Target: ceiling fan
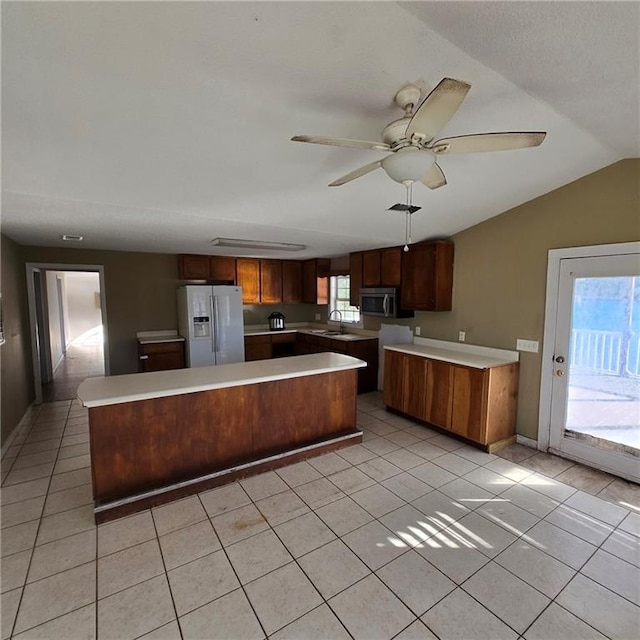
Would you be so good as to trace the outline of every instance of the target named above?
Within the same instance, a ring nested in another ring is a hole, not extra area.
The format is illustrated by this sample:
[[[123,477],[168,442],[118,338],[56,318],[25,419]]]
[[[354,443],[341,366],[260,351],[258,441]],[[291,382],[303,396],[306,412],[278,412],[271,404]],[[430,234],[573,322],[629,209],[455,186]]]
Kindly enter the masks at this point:
[[[393,180],[408,185],[419,182],[433,190],[448,183],[435,157],[443,155],[508,150],[539,146],[546,136],[546,132],[505,132],[472,134],[438,139],[434,141],[435,137],[457,111],[471,87],[469,83],[444,77],[416,109],[422,91],[414,84],[405,85],[395,96],[395,103],[406,112],[404,117],[390,123],[383,129],[381,142],[364,141],[352,139],[302,135],[291,137],[292,141],[393,152],[384,158],[365,165],[331,182],[329,186],[340,186],[382,167]]]

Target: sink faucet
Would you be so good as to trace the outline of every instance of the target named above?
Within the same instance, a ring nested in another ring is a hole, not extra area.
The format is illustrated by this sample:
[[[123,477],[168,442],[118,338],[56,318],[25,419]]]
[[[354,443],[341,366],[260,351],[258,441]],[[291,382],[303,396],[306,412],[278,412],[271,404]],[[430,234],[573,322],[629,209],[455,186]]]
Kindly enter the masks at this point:
[[[344,333],[344,324],[343,324],[341,311],[338,309],[334,309],[329,313],[328,318],[328,320],[331,320],[331,317],[333,313],[338,313],[339,315],[339,327],[340,333]]]

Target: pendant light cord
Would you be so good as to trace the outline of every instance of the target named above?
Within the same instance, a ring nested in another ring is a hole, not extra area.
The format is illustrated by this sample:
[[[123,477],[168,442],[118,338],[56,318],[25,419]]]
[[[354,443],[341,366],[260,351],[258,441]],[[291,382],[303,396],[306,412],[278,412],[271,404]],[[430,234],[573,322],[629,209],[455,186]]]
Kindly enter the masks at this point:
[[[407,207],[405,223],[405,242],[404,251],[407,252],[409,251],[409,244],[411,244],[411,213],[410,209],[412,204],[412,188],[413,182],[410,182],[405,185],[407,192]]]

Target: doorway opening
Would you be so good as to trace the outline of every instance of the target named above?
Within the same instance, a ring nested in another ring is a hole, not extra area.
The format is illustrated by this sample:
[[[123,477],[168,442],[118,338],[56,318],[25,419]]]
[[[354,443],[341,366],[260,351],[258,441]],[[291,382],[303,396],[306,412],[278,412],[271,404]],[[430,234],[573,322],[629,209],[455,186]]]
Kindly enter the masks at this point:
[[[103,272],[101,266],[84,265],[27,264],[27,279],[32,339],[33,367],[36,403],[75,399],[78,386],[85,378],[104,375],[109,373]]]

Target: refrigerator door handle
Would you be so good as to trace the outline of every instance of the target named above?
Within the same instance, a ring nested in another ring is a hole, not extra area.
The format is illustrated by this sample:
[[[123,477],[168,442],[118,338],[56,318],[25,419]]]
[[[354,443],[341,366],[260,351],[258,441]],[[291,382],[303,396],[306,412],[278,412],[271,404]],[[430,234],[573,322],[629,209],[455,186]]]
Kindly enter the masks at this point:
[[[213,349],[214,353],[218,351],[218,332],[219,328],[218,315],[218,311],[217,296],[211,296],[212,306],[213,334],[212,339]]]

